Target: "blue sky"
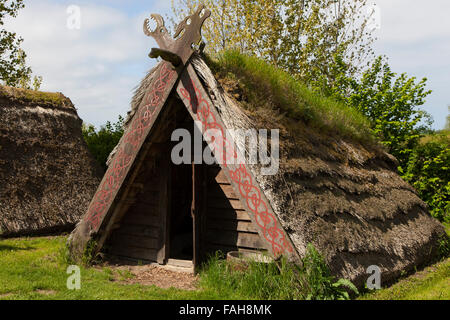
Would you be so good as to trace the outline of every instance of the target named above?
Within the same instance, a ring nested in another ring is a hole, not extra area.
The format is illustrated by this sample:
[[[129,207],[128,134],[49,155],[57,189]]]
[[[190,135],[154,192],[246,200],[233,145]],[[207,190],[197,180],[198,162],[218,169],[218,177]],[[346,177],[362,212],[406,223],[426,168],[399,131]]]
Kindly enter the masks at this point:
[[[44,81],[41,90],[62,92],[73,101],[81,118],[86,122],[99,126],[109,120],[115,121],[119,114],[126,115],[133,90],[145,73],[155,62],[148,58],[149,50],[156,45],[153,40],[145,36],[142,31],[143,20],[151,13],[170,14],[171,1],[141,0],[70,0],[25,0],[26,8],[22,10],[17,18],[10,21],[6,25],[9,30],[13,30],[24,38],[23,46],[29,57],[28,62],[35,74],[43,76]],[[444,127],[450,101],[450,19],[446,18],[450,10],[450,0],[433,0],[425,2],[420,0],[371,0],[371,4],[375,3],[378,9],[379,27],[376,32],[378,39],[375,45],[375,53],[388,55],[393,72],[405,72],[412,76],[428,78],[428,88],[433,91],[422,108],[431,113],[435,121],[433,127],[438,130]],[[78,5],[81,10],[81,28],[77,30],[67,28],[67,9],[68,5]]]

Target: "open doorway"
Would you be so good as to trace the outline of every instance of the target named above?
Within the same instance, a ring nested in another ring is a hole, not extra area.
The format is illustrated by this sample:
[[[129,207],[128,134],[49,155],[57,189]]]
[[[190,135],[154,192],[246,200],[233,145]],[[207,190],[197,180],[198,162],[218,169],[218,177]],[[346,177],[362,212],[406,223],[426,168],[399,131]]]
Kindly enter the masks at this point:
[[[171,172],[171,177],[170,192],[171,196],[169,234],[169,249],[169,259],[188,260],[193,260],[193,219],[191,214],[192,200],[192,168],[190,164],[172,165]]]

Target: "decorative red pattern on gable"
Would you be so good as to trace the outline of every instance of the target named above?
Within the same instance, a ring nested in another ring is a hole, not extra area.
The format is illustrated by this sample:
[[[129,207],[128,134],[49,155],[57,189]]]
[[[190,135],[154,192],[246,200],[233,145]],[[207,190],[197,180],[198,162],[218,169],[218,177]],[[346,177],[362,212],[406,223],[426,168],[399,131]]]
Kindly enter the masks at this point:
[[[238,186],[240,195],[245,201],[264,237],[271,245],[274,256],[282,255],[285,251],[292,253],[293,249],[284,232],[279,226],[279,223],[273,214],[269,212],[268,207],[261,194],[260,190],[255,184],[245,164],[241,164],[234,170],[227,164],[236,163],[238,155],[234,147],[234,143],[226,138],[225,132],[223,128],[217,121],[213,111],[210,108],[208,101],[202,97],[200,90],[196,87],[195,82],[191,80],[188,85],[193,86],[188,89],[182,88],[178,91],[180,95],[189,101],[191,111],[197,115],[197,119],[202,123],[202,130],[205,138],[208,138],[208,130],[212,129],[221,131],[221,136],[214,135],[215,140],[214,144],[224,146],[214,150],[223,153],[215,155],[217,159],[223,159],[222,164],[223,168],[228,171],[230,177]],[[195,99],[191,99],[189,89],[193,89],[196,95]]]
[[[160,67],[158,76],[153,82],[151,89],[146,94],[143,101],[134,116],[131,124],[125,133],[117,152],[112,161],[89,207],[86,215],[84,219],[89,226],[91,230],[97,231],[101,224],[114,199],[117,192],[126,176],[131,165],[134,161],[141,146],[147,136],[156,113],[161,108],[164,103],[162,97],[168,85],[174,78],[176,72],[170,68],[170,64],[166,63],[162,63]]]

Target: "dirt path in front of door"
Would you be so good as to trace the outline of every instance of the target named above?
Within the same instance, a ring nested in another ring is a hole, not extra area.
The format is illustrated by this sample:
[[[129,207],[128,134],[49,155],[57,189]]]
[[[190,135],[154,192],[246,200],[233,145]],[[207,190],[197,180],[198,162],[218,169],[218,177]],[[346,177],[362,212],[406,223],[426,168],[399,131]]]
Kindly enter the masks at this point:
[[[98,267],[103,268],[108,268],[112,270],[112,274],[114,281],[118,281],[124,283],[131,284],[154,285],[161,288],[168,288],[172,287],[184,290],[197,290],[197,285],[198,277],[192,273],[181,271],[176,271],[176,268],[167,268],[166,266],[162,266],[150,264],[141,265],[125,264],[112,264],[108,263]]]

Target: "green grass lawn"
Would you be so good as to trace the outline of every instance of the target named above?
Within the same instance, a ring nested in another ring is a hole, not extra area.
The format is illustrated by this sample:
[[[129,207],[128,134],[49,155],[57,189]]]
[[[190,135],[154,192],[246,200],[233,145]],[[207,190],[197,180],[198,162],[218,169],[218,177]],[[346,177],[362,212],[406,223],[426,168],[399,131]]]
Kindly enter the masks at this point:
[[[217,286],[208,282],[218,276],[212,273],[201,282],[198,290],[163,289],[153,286],[148,286],[137,284],[127,284],[118,280],[122,277],[133,276],[129,274],[118,274],[110,268],[81,268],[81,290],[68,290],[66,286],[67,276],[67,263],[64,258],[64,252],[66,236],[52,237],[20,238],[14,239],[0,240],[0,300],[5,299],[175,299],[251,299],[254,294],[233,289],[227,290],[223,287],[227,279],[221,275],[222,283]],[[392,287],[363,295],[361,299],[450,299],[450,258],[449,258],[409,277],[401,280]]]
[[[450,300],[450,258],[448,258],[408,277],[401,279],[395,284],[388,288],[384,288],[361,296],[360,299],[371,300]],[[448,235],[450,235],[450,224],[443,223]]]
[[[81,267],[81,290],[68,290],[66,284],[69,276],[66,272],[68,264],[66,260],[66,237],[43,237],[0,240],[0,299],[172,299],[221,299],[225,300],[242,299],[303,299],[310,296],[318,299],[340,297],[343,291],[326,276],[328,272],[321,256],[314,251],[308,251],[304,261],[310,261],[311,267],[299,274],[297,267],[288,263],[273,264],[248,263],[247,265],[227,263],[218,256],[211,258],[209,264],[200,273],[196,290],[164,289],[154,286],[129,283],[135,277],[131,272],[108,267]]]
[[[81,268],[81,290],[67,290],[66,283],[68,275],[66,273],[67,265],[61,253],[65,246],[66,237],[39,237],[35,238],[9,239],[0,241],[0,299],[216,299],[225,298],[203,290],[189,291],[174,289],[163,289],[153,286],[147,286],[136,284],[122,284],[115,280],[110,268],[99,269],[95,268]]]
[[[391,287],[379,290],[364,295],[359,299],[370,300],[450,300],[450,257],[445,260],[440,262],[399,281]]]

